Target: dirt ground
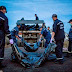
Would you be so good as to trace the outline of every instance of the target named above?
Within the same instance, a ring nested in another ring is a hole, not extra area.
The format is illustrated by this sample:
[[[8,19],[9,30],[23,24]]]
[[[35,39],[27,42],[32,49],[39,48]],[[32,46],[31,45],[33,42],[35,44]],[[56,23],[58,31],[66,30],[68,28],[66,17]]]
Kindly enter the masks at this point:
[[[37,68],[32,69],[34,68],[30,69],[24,68],[24,67],[17,63],[13,62],[10,61],[11,49],[12,48],[5,48],[5,60],[4,58],[3,64],[7,65],[6,66],[5,68],[0,69],[0,72],[3,72],[1,71],[6,72],[72,72],[72,57],[68,58],[65,58],[65,60],[64,64],[60,65],[61,64],[56,64],[52,61],[48,61],[44,63],[41,67]],[[36,52],[42,52],[45,50],[40,49]],[[65,54],[64,53],[64,55],[65,55]]]

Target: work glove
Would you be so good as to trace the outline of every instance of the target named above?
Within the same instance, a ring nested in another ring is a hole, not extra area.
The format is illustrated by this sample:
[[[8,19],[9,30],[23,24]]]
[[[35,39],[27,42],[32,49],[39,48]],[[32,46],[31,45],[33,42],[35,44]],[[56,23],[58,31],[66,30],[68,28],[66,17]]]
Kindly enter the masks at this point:
[[[41,38],[40,37],[39,42],[41,42]]]
[[[52,43],[53,39],[51,37],[50,43]]]
[[[10,44],[13,44],[13,39],[8,40],[10,41]]]

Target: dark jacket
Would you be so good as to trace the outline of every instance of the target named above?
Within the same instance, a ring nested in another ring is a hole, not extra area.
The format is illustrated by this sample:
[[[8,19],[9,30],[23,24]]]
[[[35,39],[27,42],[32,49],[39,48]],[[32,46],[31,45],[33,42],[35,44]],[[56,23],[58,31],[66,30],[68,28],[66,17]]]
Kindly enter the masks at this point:
[[[45,28],[43,28],[41,32],[41,33],[48,42],[50,41],[51,37],[51,35],[49,31]]]
[[[57,21],[56,19],[53,25],[53,32],[55,32],[55,38],[56,42],[58,40],[60,40],[65,38],[64,28],[64,26],[63,22],[57,19]]]
[[[11,34],[12,38],[17,38],[15,37],[20,35],[18,35],[19,31],[19,29],[16,25],[16,28],[15,26],[13,30],[12,28]]]
[[[0,29],[5,35],[6,33],[9,38],[10,40],[11,38],[11,37],[8,24],[8,19],[3,12],[0,11]]]

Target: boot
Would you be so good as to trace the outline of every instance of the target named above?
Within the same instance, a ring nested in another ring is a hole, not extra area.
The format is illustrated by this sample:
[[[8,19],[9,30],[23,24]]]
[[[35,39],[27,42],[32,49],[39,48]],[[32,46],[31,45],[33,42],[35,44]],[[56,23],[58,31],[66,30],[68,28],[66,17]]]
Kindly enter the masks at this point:
[[[0,64],[0,68],[3,68],[7,66],[5,65],[3,65],[1,61]]]

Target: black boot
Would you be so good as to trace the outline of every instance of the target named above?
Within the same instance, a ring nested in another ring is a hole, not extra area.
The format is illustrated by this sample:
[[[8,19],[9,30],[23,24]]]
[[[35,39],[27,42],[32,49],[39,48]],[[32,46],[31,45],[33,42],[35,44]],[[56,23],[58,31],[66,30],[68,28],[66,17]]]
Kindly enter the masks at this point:
[[[0,64],[0,68],[3,68],[7,66],[5,65],[3,65],[1,61]]]
[[[60,59],[59,62],[59,64],[63,64],[64,63],[63,59]]]
[[[69,57],[67,58],[71,57],[71,53],[67,53],[65,57]]]
[[[59,59],[61,60],[55,60],[54,63],[57,64],[63,64],[64,63],[63,59]]]

